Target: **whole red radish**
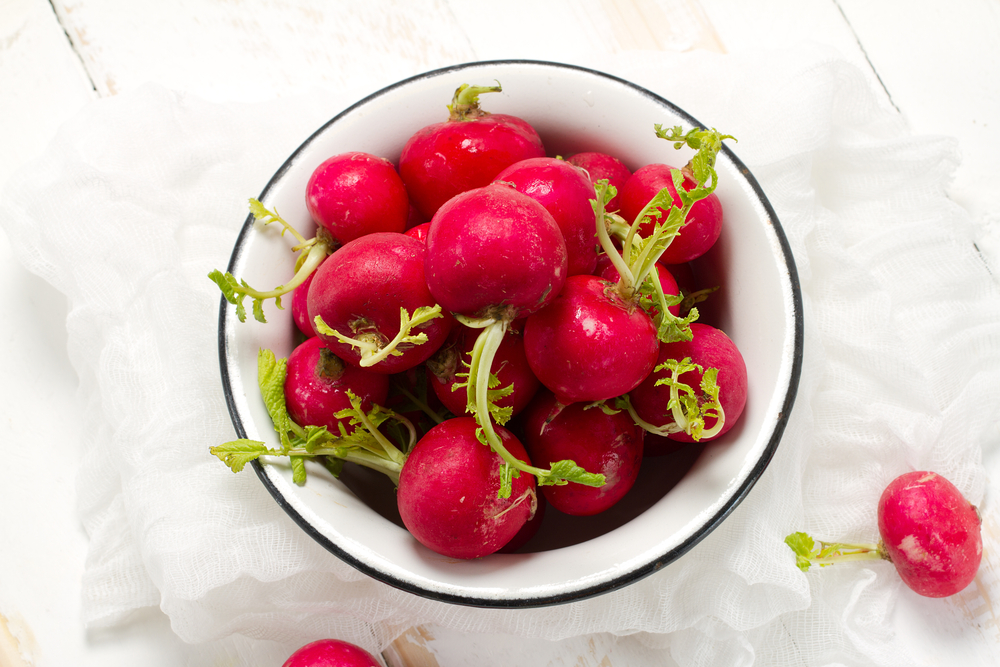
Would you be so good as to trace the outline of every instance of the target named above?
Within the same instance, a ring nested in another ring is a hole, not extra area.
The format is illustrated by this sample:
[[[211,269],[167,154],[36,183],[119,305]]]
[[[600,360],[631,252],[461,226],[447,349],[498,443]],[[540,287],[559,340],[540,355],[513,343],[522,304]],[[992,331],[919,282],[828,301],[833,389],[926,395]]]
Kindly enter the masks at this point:
[[[683,227],[660,257],[662,264],[678,264],[693,260],[707,252],[720,236],[723,222],[723,210],[718,196],[713,193],[693,204]],[[671,173],[674,168],[664,164],[651,164],[638,169],[619,192],[621,217],[631,223],[658,192],[665,188],[671,193],[676,207],[680,204]],[[648,236],[652,233],[652,223],[644,223],[639,230],[639,235]],[[690,191],[697,184],[693,178],[685,178],[685,188]]]
[[[510,115],[489,113],[480,109],[478,95],[488,92],[501,92],[500,86],[486,87],[463,85],[456,90],[446,121],[425,127],[415,133],[403,147],[399,163],[399,172],[414,205],[426,219],[430,219],[444,203],[459,193],[487,185],[506,167],[522,159],[545,156],[545,151],[538,133],[526,121]]]
[[[631,177],[632,173],[624,163],[616,157],[601,152],[584,152],[570,156],[566,161],[587,171],[591,180],[594,184],[605,178],[620,193],[626,182]],[[606,210],[614,212],[620,209],[620,195],[617,195],[606,204]]]
[[[562,232],[566,242],[568,257],[568,275],[593,272],[597,259],[599,244],[596,231],[596,219],[592,201],[595,197],[595,187],[585,171],[566,161],[554,158],[540,157],[520,161],[504,169],[494,180],[509,183],[517,190],[540,202],[552,215]]]
[[[362,407],[366,412],[372,409],[372,404],[385,405],[390,384],[386,375],[350,366],[334,354],[320,338],[312,337],[297,346],[288,357],[286,378],[284,388],[286,407],[293,420],[300,425],[326,426],[331,433],[339,433],[338,424],[350,425],[348,421],[337,418],[335,413],[352,407],[346,392],[350,391],[362,399]]]
[[[655,364],[657,370],[629,393],[630,404],[639,418],[652,426],[662,428],[668,438],[684,442],[713,440],[726,433],[736,424],[744,409],[747,395],[747,372],[744,360],[737,347],[723,331],[698,322],[691,324],[692,340],[661,344]],[[710,396],[704,387],[704,378],[713,368],[716,372],[715,383],[718,387],[717,397]],[[716,415],[718,411],[722,414],[722,424]]]
[[[981,520],[978,511],[951,482],[934,472],[916,471],[899,476],[888,485],[881,495],[878,507],[878,526],[885,554],[894,565],[904,583],[920,595],[931,597],[946,597],[961,591],[975,578],[982,556]]]
[[[337,241],[344,243],[373,232],[402,232],[406,227],[409,214],[409,202],[405,187],[393,164],[386,159],[362,152],[350,152],[331,157],[318,166],[309,179],[306,190],[307,207],[315,222],[328,230]]]
[[[311,319],[321,318],[326,329],[317,328],[318,333],[338,356],[351,364],[387,374],[396,373],[421,363],[431,356],[445,340],[454,320],[442,312],[427,288],[424,273],[425,245],[418,240],[399,233],[372,233],[347,243],[325,261],[317,271],[308,293],[308,311]]]
[[[331,639],[322,639],[307,644],[295,651],[284,663],[282,667],[380,667],[381,663],[368,652],[353,644],[341,640]]]
[[[549,306],[529,317],[525,325],[525,350],[530,367],[543,385],[553,392],[561,403],[590,402],[608,399],[627,393],[640,384],[653,370],[659,347],[656,328],[649,316],[635,303],[622,298],[612,283],[595,276],[577,275],[569,278],[558,296]]]
[[[541,487],[546,500],[555,508],[569,515],[588,516],[605,511],[619,501],[632,487],[638,475],[643,455],[644,430],[635,424],[627,412],[610,410],[598,405],[579,403],[564,405],[558,402],[552,393],[542,390],[523,413],[523,441],[531,459],[540,462],[552,462],[569,458],[589,471],[604,474],[606,482],[601,488],[572,483]]]
[[[812,564],[829,565],[837,562],[884,559],[891,561],[903,582],[921,596],[938,598],[953,595],[965,589],[975,578],[982,560],[981,518],[978,511],[952,483],[937,473],[926,471],[914,471],[899,476],[887,485],[880,497],[877,510],[880,541],[876,544],[853,544],[837,542],[816,542],[807,534],[800,532],[789,534],[784,540],[796,555],[796,565],[806,572]]]
[[[430,375],[430,384],[439,400],[454,414],[460,416],[466,414],[468,403],[467,391],[462,386],[456,390],[455,385],[466,381],[467,377],[458,375],[468,373],[473,350],[479,331],[458,325],[453,328],[450,338],[426,364]],[[494,401],[498,408],[509,408],[511,417],[516,416],[526,407],[541,385],[530,369],[524,351],[523,336],[509,328],[498,348],[491,367],[491,372],[496,374],[500,386],[510,393]]]
[[[435,214],[427,237],[425,271],[427,287],[436,300],[446,310],[469,317],[511,321],[536,311],[556,297],[566,279],[568,261],[565,241],[559,228],[549,212],[535,200],[502,183],[495,183],[460,194],[451,199]]]
[[[508,498],[498,498],[504,461],[477,438],[478,423],[470,417],[458,417],[439,424],[422,437],[410,453],[400,475],[397,497],[400,514],[405,526],[417,540],[437,553],[453,558],[468,559],[481,557],[495,552],[509,542],[534,513],[536,505],[535,477],[522,473],[511,481],[511,492]],[[496,432],[511,455],[526,462],[528,458],[521,443],[506,429],[496,426]]]

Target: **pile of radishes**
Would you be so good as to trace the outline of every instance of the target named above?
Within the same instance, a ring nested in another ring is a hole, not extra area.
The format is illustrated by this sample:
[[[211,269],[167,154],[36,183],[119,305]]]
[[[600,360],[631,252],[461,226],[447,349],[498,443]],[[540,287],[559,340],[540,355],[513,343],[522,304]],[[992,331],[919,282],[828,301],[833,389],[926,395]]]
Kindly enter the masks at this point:
[[[500,88],[462,86],[455,92],[449,119],[417,131],[401,150],[398,167],[383,158],[358,151],[332,156],[314,171],[304,196],[318,232],[309,240],[256,200],[250,205],[257,220],[279,224],[296,237],[297,269],[287,285],[261,292],[228,274],[210,274],[243,320],[248,296],[256,319],[264,321],[263,302],[290,296],[292,316],[304,339],[285,360],[261,349],[258,384],[281,441],[279,448],[243,439],[211,450],[235,471],[262,455],[289,456],[296,482],[305,482],[305,460],[315,458],[337,474],[346,461],[381,470],[397,484],[396,499],[404,526],[425,546],[448,557],[473,558],[521,546],[537,528],[544,502],[569,515],[593,515],[619,502],[637,480],[646,436],[685,442],[714,440],[733,427],[743,411],[747,389],[746,366],[738,349],[722,331],[699,321],[694,303],[716,287],[694,285],[688,264],[709,250],[721,234],[723,213],[716,189],[715,158],[726,136],[712,130],[655,127],[652,136],[696,152],[684,169],[651,163],[632,173],[618,157],[593,151],[563,158],[548,156],[538,133],[524,119],[482,111],[477,96]]]

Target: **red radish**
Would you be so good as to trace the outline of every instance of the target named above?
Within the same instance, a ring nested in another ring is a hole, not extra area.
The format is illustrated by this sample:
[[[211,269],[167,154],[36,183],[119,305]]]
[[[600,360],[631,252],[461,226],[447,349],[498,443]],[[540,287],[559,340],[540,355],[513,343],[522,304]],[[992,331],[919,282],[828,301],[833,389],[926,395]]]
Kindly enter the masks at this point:
[[[693,260],[705,253],[715,242],[721,234],[723,219],[721,202],[714,193],[694,203],[683,227],[661,256],[662,264],[678,264]],[[651,164],[638,169],[619,192],[621,216],[627,221],[634,221],[654,196],[662,189],[668,189],[676,207],[681,204],[675,188],[671,171],[675,169],[665,164]],[[639,234],[645,237],[652,235],[651,222],[640,226]],[[696,181],[688,176],[685,181],[685,189],[691,191],[696,185]]]
[[[316,273],[311,273],[300,285],[293,290],[292,295],[291,311],[293,320],[297,328],[306,338],[317,336],[308,312],[307,301],[308,291]]]
[[[360,152],[350,152],[331,157],[316,168],[309,180],[306,191],[307,208],[316,223],[328,230],[337,241],[344,243],[373,232],[402,232],[406,227],[409,211],[409,202],[405,187],[392,163],[383,158]]]
[[[341,358],[351,364],[387,374],[396,373],[421,363],[433,354],[446,338],[453,323],[451,316],[443,316],[427,288],[424,273],[425,245],[419,241],[400,233],[373,233],[347,243],[320,265],[308,294],[308,311],[311,319],[321,318],[326,328],[317,327],[317,332]]]
[[[467,413],[468,396],[464,386],[457,391],[454,387],[468,379],[457,374],[468,374],[468,368],[479,331],[458,325],[453,328],[450,338],[427,363],[430,376],[430,384],[434,393],[445,407],[458,417]],[[509,329],[498,347],[490,371],[498,377],[500,387],[509,388],[509,394],[498,399],[493,403],[500,408],[509,408],[511,417],[515,416],[526,407],[541,385],[530,369],[524,351],[523,336]]]
[[[566,242],[568,257],[568,275],[592,273],[596,264],[599,245],[597,240],[595,212],[591,200],[595,199],[595,187],[585,171],[563,160],[545,157],[540,157],[520,161],[508,167],[498,174],[494,181],[509,183],[517,190],[540,202],[552,215],[562,232]]]
[[[594,184],[603,179],[607,180],[619,193],[632,174],[626,165],[620,160],[608,154],[597,152],[582,152],[567,158],[567,162],[582,168],[587,171],[591,180]],[[606,211],[619,211],[620,203],[620,196],[616,195],[606,204]]]
[[[675,440],[686,442],[712,440],[726,433],[735,425],[745,407],[747,392],[747,371],[742,355],[726,334],[720,330],[705,324],[695,323],[690,325],[693,336],[692,340],[660,344],[658,356],[655,363],[657,370],[628,394],[634,418],[654,427],[655,432]],[[714,383],[718,385],[717,400],[708,395],[704,382],[712,368],[717,372]],[[665,367],[672,364],[678,368]]]
[[[425,243],[430,227],[430,223],[426,222],[409,228],[405,231],[405,235],[409,236]]]
[[[525,326],[525,351],[531,368],[542,384],[553,392],[561,403],[590,402],[613,398],[631,391],[649,375],[655,364],[659,345],[656,328],[649,316],[640,308],[621,297],[614,284],[594,276],[578,275],[569,278],[563,290],[551,305],[529,317]]]
[[[949,480],[932,472],[918,471],[904,474],[892,481],[883,492],[878,504],[878,526],[885,554],[892,562],[906,585],[921,595],[931,597],[945,597],[961,591],[974,579],[980,565],[982,554],[981,521],[978,511]]]
[[[600,254],[593,274],[610,282],[617,283],[620,279],[620,274],[607,254]],[[664,295],[674,297],[678,297],[680,293],[679,285],[669,269],[658,263],[656,267],[660,284]],[[654,318],[658,312],[656,303],[647,298],[643,304],[644,309]],[[667,311],[676,316],[680,314],[680,303],[669,307]],[[644,297],[639,297],[641,303]]]
[[[570,483],[563,485],[541,487],[546,500],[555,508],[569,515],[588,516],[605,511],[619,501],[632,487],[638,475],[643,455],[644,430],[636,426],[627,412],[611,410],[602,405],[575,403],[567,406],[559,403],[551,392],[542,391],[535,398],[525,412],[523,441],[530,457],[537,462],[556,461],[569,458],[585,469],[603,474],[606,481],[602,487],[593,487]]]
[[[431,429],[417,444],[409,455],[400,475],[397,498],[401,517],[405,526],[417,540],[437,553],[454,558],[467,559],[480,557],[493,553],[509,542],[534,513],[536,504],[535,478],[523,473],[512,480],[509,498],[498,498],[505,462],[481,443],[475,434],[479,426],[473,418],[459,417],[446,421]],[[523,462],[529,461],[521,443],[505,428],[497,426],[496,431],[508,451]]]
[[[362,399],[362,409],[366,412],[371,410],[373,404],[385,405],[389,390],[389,381],[387,376],[347,365],[328,348],[324,342],[317,337],[311,337],[296,347],[288,357],[284,394],[288,413],[300,425],[326,426],[331,433],[339,433],[338,424],[350,425],[348,420],[337,418],[335,413],[352,408],[347,392],[350,391]]]
[[[566,245],[561,232],[551,215],[540,203],[504,184],[491,184],[461,194],[448,201],[433,218],[426,242],[427,251],[425,269],[427,287],[444,309],[469,317],[511,321],[536,311],[556,297],[566,278],[567,260]]]
[[[282,667],[380,667],[381,663],[368,652],[353,644],[341,640],[329,639],[322,639],[307,644],[295,651],[284,663]]]
[[[509,115],[487,113],[479,107],[478,95],[487,92],[501,92],[500,86],[484,87],[463,85],[455,91],[448,120],[422,128],[407,141],[400,156],[399,171],[413,204],[426,219],[430,219],[444,203],[459,193],[487,185],[506,167],[523,159],[545,156],[545,151],[538,133],[525,120]]]
[[[838,561],[884,559],[892,562],[903,582],[918,594],[928,597],[946,597],[964,590],[976,577],[982,558],[981,518],[978,511],[951,482],[934,472],[914,471],[896,477],[884,490],[878,502],[878,529],[881,540],[876,544],[819,543],[818,547],[813,539],[805,533],[793,533],[784,540],[796,552],[796,565],[805,572],[811,564],[829,565]]]

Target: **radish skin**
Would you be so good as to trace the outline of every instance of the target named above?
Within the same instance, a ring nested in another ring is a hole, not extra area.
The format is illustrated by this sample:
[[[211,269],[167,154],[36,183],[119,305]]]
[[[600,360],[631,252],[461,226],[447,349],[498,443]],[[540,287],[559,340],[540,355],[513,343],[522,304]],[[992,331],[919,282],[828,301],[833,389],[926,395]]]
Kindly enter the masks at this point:
[[[283,663],[283,667],[380,667],[379,661],[368,652],[353,644],[341,640],[331,639],[322,639],[307,644],[297,650]]]
[[[981,521],[977,510],[950,481],[933,472],[917,471],[899,476],[888,485],[879,500],[878,525],[885,553],[894,565],[904,583],[920,595],[931,597],[946,597],[959,592],[972,582],[980,566],[982,554]]]
[[[505,462],[479,441],[476,434],[479,425],[471,417],[457,417],[437,425],[421,438],[409,455],[400,475],[397,498],[401,518],[405,526],[417,540],[437,553],[453,558],[470,559],[491,554],[507,544],[534,513],[536,504],[535,478],[530,474],[522,474],[512,478],[510,498],[498,497]],[[503,427],[495,426],[496,432],[509,453],[530,465],[527,453],[514,435]]]

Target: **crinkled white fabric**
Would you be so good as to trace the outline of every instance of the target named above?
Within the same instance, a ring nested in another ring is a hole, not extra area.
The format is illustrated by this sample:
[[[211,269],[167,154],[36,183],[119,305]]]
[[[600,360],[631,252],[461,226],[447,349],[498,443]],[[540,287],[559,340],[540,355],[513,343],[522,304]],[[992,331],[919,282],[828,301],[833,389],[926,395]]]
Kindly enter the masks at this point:
[[[782,539],[799,528],[820,537],[874,541],[876,499],[887,481],[910,468],[934,469],[950,479],[975,503],[983,498],[982,446],[998,444],[990,429],[1000,416],[1000,300],[996,283],[973,245],[977,233],[967,213],[944,193],[960,155],[951,138],[911,136],[904,122],[862,72],[820,47],[804,46],[793,51],[734,55],[641,53],[590,65],[633,80],[680,105],[700,120],[739,137],[733,148],[761,182],[791,242],[801,279],[806,320],[805,361],[798,397],[781,446],[763,477],[725,523],[687,555],[656,575],[611,594],[549,610],[478,610],[427,601],[371,580],[333,557],[296,527],[250,472],[236,476],[207,453],[209,446],[234,438],[221,390],[216,339],[219,294],[205,274],[226,264],[250,196],[257,195],[286,156],[319,125],[362,94],[326,93],[250,105],[217,105],[150,85],[93,104],[65,126],[42,157],[22,170],[6,189],[1,218],[21,262],[67,295],[69,350],[87,409],[86,449],[78,480],[79,512],[91,538],[84,583],[84,619],[93,627],[118,624],[139,608],[158,605],[183,641],[198,643],[234,638],[239,652],[271,655],[274,665],[307,640],[334,635],[378,651],[407,627],[425,622],[463,631],[558,639],[599,632],[635,635],[678,665],[878,665],[923,664],[891,631],[890,617],[901,587],[887,563],[800,573]]]

